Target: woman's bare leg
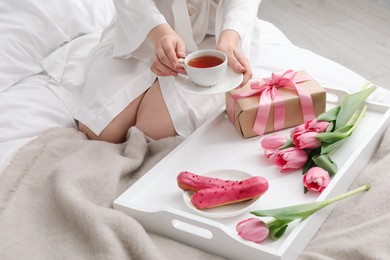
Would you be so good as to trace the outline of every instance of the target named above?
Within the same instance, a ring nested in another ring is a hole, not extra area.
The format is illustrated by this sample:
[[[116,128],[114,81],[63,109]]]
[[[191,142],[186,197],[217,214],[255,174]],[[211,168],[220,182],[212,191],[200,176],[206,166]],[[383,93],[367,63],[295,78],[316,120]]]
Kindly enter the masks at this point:
[[[85,125],[79,121],[79,130],[86,134],[89,139],[105,141],[113,143],[120,143],[125,141],[128,130],[130,127],[135,125],[138,108],[143,98],[144,94],[143,94],[137,98],[130,103],[124,110],[115,117],[99,135],[97,135],[93,132]]]
[[[136,123],[135,126],[139,129],[144,132],[144,134],[156,140],[170,136],[175,136],[176,134],[171,117],[170,116],[161,92],[159,83],[157,80],[149,89],[145,94],[139,106]]]
[[[162,96],[158,80],[152,85],[147,92],[142,95],[129,104],[122,112],[115,117],[99,135],[97,135],[81,122],[79,122],[79,130],[86,134],[89,139],[105,141],[113,143],[119,143],[124,142],[129,128],[135,125],[138,128],[148,136],[154,139],[159,139],[170,136],[175,136],[176,134],[171,118]]]

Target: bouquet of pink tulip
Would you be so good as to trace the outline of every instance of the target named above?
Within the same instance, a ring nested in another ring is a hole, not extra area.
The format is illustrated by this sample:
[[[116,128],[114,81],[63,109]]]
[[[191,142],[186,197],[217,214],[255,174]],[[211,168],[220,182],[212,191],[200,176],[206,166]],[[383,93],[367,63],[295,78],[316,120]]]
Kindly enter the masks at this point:
[[[303,169],[303,183],[305,187],[305,192],[308,190],[317,192],[321,192],[328,184],[331,176],[337,172],[337,165],[331,160],[330,155],[341,146],[344,140],[351,135],[353,131],[364,115],[367,109],[364,103],[366,98],[377,88],[370,83],[364,86],[362,91],[353,94],[342,96],[340,105],[320,115],[316,118],[294,128],[291,132],[289,138],[281,134],[275,134],[267,137],[262,140],[261,145],[264,149],[265,156],[272,162],[281,167],[281,172],[286,172],[299,169]]]

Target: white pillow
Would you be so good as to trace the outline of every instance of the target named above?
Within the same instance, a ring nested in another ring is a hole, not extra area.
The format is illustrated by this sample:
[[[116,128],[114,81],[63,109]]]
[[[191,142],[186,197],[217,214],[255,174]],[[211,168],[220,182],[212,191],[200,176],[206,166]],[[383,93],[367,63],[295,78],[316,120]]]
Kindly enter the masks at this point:
[[[80,35],[102,29],[111,21],[115,10],[112,0],[52,0],[48,1],[36,0],[1,0],[0,6],[0,91],[4,91],[17,82],[31,75],[38,73],[42,70],[39,64],[40,61],[47,56],[58,47]]]

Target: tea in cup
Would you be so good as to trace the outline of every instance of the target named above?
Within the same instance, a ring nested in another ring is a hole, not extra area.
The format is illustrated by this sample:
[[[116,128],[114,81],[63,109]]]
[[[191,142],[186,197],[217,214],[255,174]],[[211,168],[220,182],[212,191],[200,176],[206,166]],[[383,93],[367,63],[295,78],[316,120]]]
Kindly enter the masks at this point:
[[[187,75],[193,82],[200,86],[205,87],[210,87],[215,85],[221,81],[226,74],[227,66],[227,56],[222,51],[209,49],[207,50],[201,50],[193,52],[188,55],[183,59],[179,59],[179,62],[182,62]]]

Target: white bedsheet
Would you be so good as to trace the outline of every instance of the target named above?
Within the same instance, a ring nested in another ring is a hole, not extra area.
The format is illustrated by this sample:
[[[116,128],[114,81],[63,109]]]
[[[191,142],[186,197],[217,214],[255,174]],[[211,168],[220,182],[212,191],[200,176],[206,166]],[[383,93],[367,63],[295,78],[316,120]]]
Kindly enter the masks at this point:
[[[59,98],[49,89],[48,84],[50,77],[46,75],[35,75],[27,78],[18,83],[6,91],[0,93],[0,162],[0,174],[11,158],[14,153],[21,147],[39,135],[48,128],[57,127],[74,127],[75,125],[73,118],[69,110]]]
[[[100,31],[96,31],[78,38],[64,45],[40,63],[44,70],[42,75],[33,75],[15,85],[4,92],[0,92],[0,143],[0,174],[15,152],[22,146],[49,128],[56,127],[76,127],[70,111],[81,93],[81,85],[84,80],[83,71],[88,52],[99,40]],[[305,70],[321,84],[355,93],[366,80],[351,70],[332,61],[307,50],[296,47],[287,39],[283,33],[270,23],[259,20],[258,29],[261,35],[259,48],[253,53],[257,57],[252,64],[255,78],[269,77],[272,72],[291,69],[298,70]],[[390,97],[390,91],[381,88],[368,98],[374,101],[387,104]]]

